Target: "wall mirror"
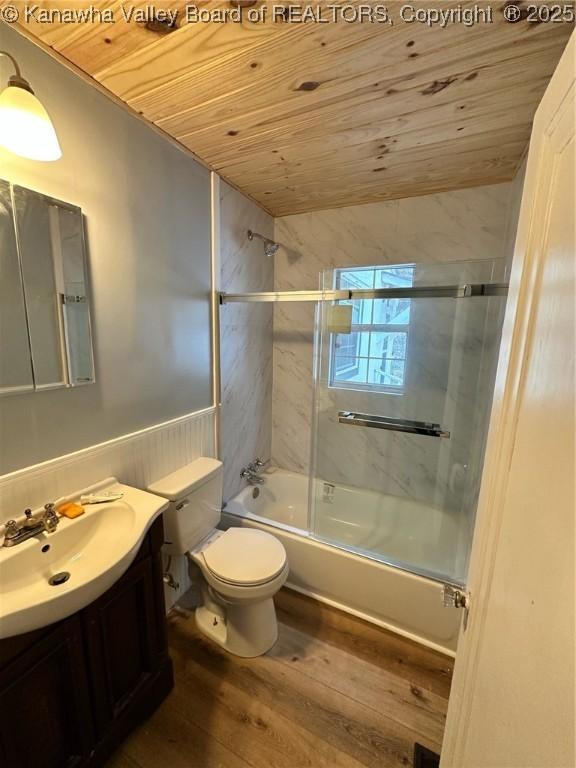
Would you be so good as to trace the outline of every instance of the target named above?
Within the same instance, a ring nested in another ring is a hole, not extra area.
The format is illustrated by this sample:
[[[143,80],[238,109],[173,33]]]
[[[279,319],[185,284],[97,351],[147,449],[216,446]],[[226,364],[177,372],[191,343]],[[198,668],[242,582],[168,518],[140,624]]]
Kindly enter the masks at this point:
[[[0,395],[88,384],[94,382],[94,368],[88,293],[87,266],[83,216],[80,208],[0,179]]]

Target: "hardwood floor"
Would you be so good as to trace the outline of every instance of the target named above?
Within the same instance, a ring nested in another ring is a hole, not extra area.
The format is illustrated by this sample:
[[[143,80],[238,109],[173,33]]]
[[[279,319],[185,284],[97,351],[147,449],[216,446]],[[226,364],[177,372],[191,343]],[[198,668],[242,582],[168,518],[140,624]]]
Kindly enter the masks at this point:
[[[276,598],[280,640],[268,654],[253,660],[230,656],[198,633],[192,612],[177,607],[168,618],[170,647],[175,669],[176,688],[150,719],[131,735],[109,762],[106,768],[362,768],[391,768],[411,766],[415,741],[440,753],[453,663],[448,658],[342,612],[285,589]]]

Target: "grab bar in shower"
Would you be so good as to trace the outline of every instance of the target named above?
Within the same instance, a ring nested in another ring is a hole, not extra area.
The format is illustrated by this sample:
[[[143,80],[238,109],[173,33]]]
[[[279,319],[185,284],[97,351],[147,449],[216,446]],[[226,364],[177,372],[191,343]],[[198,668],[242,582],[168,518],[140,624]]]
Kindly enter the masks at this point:
[[[436,423],[393,418],[359,413],[347,411],[340,411],[338,414],[339,423],[344,424],[396,431],[427,436],[449,438],[450,432],[442,429],[440,425]]]

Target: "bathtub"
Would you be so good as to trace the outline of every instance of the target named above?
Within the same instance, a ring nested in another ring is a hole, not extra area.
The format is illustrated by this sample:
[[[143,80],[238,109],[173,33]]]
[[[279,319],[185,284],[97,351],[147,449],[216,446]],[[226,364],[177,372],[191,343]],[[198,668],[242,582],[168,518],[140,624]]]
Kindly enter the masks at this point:
[[[438,510],[413,502],[392,497],[383,497],[378,494],[316,481],[315,525],[308,526],[308,476],[273,468],[264,474],[265,482],[262,486],[247,487],[225,505],[222,516],[222,527],[243,526],[269,531],[282,541],[288,554],[290,570],[287,586],[446,654],[454,656],[462,611],[442,607],[442,583],[435,578],[415,574],[404,569],[403,562],[420,562],[433,573],[443,572],[458,532],[451,517]],[[387,562],[382,562],[374,552],[385,552]],[[315,536],[308,531],[309,527],[315,529]]]

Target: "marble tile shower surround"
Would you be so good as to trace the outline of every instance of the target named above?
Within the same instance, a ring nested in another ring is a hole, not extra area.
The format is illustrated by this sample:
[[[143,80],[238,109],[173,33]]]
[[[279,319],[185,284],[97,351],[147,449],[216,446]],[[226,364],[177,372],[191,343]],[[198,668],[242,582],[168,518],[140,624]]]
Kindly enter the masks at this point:
[[[273,314],[271,305],[230,304],[222,307],[220,313],[221,415],[221,457],[224,462],[224,501],[228,500],[238,493],[245,483],[240,478],[240,470],[257,456],[268,459],[271,453],[272,407]],[[220,289],[227,292],[265,291],[274,289],[274,260],[265,256],[261,241],[248,241],[246,233],[249,228],[273,239],[273,218],[243,195],[222,181],[220,201],[220,256],[221,262]]]
[[[480,375],[484,358],[494,361],[499,334],[498,315],[493,312],[504,300],[479,298],[460,301],[448,299],[423,299],[413,302],[409,329],[406,385],[402,396],[332,388],[328,386],[329,349],[325,348],[322,358],[318,410],[320,440],[317,444],[317,470],[320,477],[337,477],[339,482],[354,484],[355,475],[359,476],[360,485],[377,482],[370,487],[381,492],[406,495],[431,505],[455,508],[461,504],[465,489],[463,485],[456,495],[448,489],[449,470],[439,476],[440,457],[448,451],[452,464],[470,465],[468,453],[472,436],[480,427],[477,415],[481,404],[487,402],[486,383]],[[338,422],[337,413],[342,409],[439,423],[451,430],[450,440],[414,436],[377,430],[343,428]],[[446,284],[462,282],[478,282],[485,278],[466,264],[444,270]],[[427,266],[415,268],[415,285],[427,284]],[[352,457],[364,454],[366,464],[361,466]],[[333,446],[345,441],[336,454]],[[346,461],[340,459],[345,451]],[[408,451],[411,460],[405,460]]]
[[[410,338],[410,358],[417,360],[422,384],[410,404],[404,399],[408,413],[402,413],[397,399],[395,415],[444,421],[445,415],[461,426],[446,458],[446,441],[389,433],[342,426],[332,417],[338,407],[375,412],[373,393],[353,393],[354,401],[344,403],[341,390],[324,388],[318,405],[322,438],[318,447],[319,474],[335,482],[350,482],[353,475],[361,485],[454,507],[460,504],[464,491],[452,492],[458,483],[451,468],[463,462],[462,447],[470,442],[466,429],[474,430],[473,405],[478,395],[478,386],[488,386],[490,377],[482,368],[482,358],[477,347],[485,330],[487,346],[497,344],[498,335],[485,328],[487,305],[470,307],[469,316],[457,335],[461,364],[457,370],[453,365],[447,344],[455,322],[454,303],[445,304],[425,302],[432,314],[422,318],[422,332]],[[511,187],[510,183],[421,197],[286,217],[276,220],[275,238],[282,246],[276,258],[275,290],[296,290],[318,286],[318,274],[332,267],[414,262],[420,265],[506,257],[507,216]],[[274,463],[291,471],[308,472],[312,416],[314,311],[310,305],[280,304],[274,308],[274,377],[272,454]],[[472,409],[467,417],[449,411],[455,407],[445,395],[449,377],[451,392],[459,390]],[[470,359],[477,359],[477,366],[469,366]],[[444,483],[437,483],[440,468]],[[426,305],[420,304],[420,311],[426,314]],[[470,323],[477,331],[470,336]]]

